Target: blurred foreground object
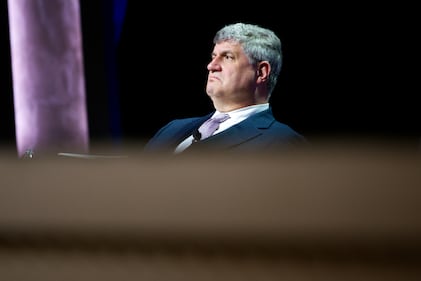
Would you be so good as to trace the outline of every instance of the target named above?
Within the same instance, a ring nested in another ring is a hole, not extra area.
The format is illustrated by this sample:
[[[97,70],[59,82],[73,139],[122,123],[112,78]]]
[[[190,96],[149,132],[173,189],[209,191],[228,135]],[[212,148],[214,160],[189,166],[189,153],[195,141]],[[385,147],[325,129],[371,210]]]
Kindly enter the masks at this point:
[[[23,161],[12,158],[1,160],[0,199],[0,276],[6,280],[227,280],[336,280],[421,280],[421,156],[419,152],[396,145],[346,143],[312,147],[308,150],[285,154],[245,155],[193,155],[186,157],[153,157],[136,154],[137,147],[127,153],[131,157],[115,159],[88,159],[55,157]]]

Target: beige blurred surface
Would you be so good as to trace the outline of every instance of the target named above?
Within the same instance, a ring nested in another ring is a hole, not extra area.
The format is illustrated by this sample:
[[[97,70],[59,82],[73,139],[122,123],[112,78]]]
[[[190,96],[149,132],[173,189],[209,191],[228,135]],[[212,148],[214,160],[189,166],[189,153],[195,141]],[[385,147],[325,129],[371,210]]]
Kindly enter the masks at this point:
[[[9,280],[420,280],[421,276],[421,156],[418,150],[401,143],[334,143],[285,154],[274,153],[261,155],[206,154],[183,157],[142,156],[135,147],[124,152],[128,157],[83,159],[71,157],[42,157],[30,159],[18,159],[4,152],[0,164],[0,275]]]

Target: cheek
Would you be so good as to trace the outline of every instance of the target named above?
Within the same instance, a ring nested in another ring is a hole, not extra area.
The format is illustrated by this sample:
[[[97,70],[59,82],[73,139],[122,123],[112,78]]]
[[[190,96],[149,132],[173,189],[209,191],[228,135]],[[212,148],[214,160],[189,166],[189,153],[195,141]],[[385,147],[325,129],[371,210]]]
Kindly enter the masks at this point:
[[[241,84],[244,85],[255,84],[256,80],[256,74],[254,70],[251,70],[247,71],[237,72],[235,76],[236,82]]]

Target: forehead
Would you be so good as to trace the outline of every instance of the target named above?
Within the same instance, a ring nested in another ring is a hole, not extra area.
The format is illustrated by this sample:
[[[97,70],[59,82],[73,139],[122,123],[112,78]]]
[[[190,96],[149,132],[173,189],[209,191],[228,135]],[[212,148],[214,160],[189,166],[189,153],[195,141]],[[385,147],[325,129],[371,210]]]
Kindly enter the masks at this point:
[[[234,53],[242,53],[243,51],[241,44],[237,42],[231,41],[223,41],[215,44],[213,49],[213,53],[225,53],[229,52]]]

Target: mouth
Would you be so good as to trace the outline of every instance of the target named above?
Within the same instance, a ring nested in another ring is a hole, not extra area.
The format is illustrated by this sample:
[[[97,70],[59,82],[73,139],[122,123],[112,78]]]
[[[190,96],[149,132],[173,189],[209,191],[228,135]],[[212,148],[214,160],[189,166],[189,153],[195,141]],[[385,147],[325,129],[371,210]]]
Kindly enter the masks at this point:
[[[214,81],[220,81],[220,79],[218,77],[214,76],[208,76],[208,80],[209,82]]]

